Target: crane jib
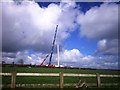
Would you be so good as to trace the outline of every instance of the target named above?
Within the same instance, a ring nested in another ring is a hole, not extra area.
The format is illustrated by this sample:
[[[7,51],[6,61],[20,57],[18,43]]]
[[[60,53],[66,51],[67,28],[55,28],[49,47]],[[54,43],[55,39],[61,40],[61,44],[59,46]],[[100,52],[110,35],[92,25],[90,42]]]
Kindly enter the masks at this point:
[[[49,66],[51,64],[52,56],[54,50],[54,46],[56,38],[57,31],[58,25],[56,27],[54,38],[52,48],[49,61]]]

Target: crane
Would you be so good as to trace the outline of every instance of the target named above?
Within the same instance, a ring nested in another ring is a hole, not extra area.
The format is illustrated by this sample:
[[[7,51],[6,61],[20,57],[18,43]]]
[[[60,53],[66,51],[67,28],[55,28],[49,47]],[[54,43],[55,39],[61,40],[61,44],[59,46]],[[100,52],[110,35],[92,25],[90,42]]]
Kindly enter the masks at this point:
[[[54,46],[56,38],[57,31],[58,27],[58,26],[57,24],[54,37],[52,45],[52,49],[51,50],[49,62],[48,66],[53,66],[51,63],[53,51],[54,51]],[[50,55],[48,54],[45,58],[40,65],[41,67],[44,66],[43,64],[48,57]]]
[[[51,63],[53,51],[54,51],[54,46],[56,38],[57,31],[58,27],[58,26],[57,24],[54,37],[52,45],[52,49],[50,55],[49,63],[48,66],[53,66]]]
[[[49,55],[49,53],[45,58],[40,65],[40,67],[41,67],[45,66],[43,64]]]

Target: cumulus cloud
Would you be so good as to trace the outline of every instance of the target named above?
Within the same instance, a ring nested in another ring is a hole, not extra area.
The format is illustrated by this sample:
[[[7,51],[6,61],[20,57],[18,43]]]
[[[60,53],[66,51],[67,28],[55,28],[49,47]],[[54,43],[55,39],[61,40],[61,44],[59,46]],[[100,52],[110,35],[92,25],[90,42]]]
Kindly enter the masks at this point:
[[[12,0],[10,1],[12,2],[3,2],[2,5],[2,14],[3,18],[2,21],[2,37],[3,51],[16,51],[28,49],[32,48],[32,49],[43,52],[47,52],[50,51],[54,34],[55,28],[57,24],[59,25],[58,29],[57,42],[61,42],[69,36],[69,32],[74,31],[76,27],[75,28],[76,24],[74,22],[77,11],[78,10],[74,10],[75,6],[75,5],[63,2],[65,3],[60,3],[60,5],[52,3],[50,4],[46,7],[41,7],[36,3],[33,1],[23,0],[19,3],[17,3]]]
[[[8,57],[15,58],[16,57],[16,53],[10,52],[2,52],[2,57]]]
[[[71,50],[64,50],[60,52],[60,65],[66,66],[70,66],[84,68],[91,68],[106,69],[116,69],[120,68],[118,66],[118,58],[117,58],[113,56],[101,57],[96,57],[89,55],[85,55],[81,53],[78,49],[73,49]],[[29,51],[21,51],[20,53],[20,51],[16,53],[16,57],[15,58],[7,57],[9,56],[3,57],[3,61],[8,62],[6,63],[10,63],[14,62],[18,64],[20,64],[19,60],[21,60],[21,58],[24,62],[24,64],[30,64],[35,65],[33,64],[39,65],[40,65],[40,64],[43,60],[45,58],[46,54],[38,53],[39,52],[35,53],[37,52],[30,54],[29,55]],[[54,54],[52,60],[52,64],[58,65],[57,64],[57,54]],[[48,64],[49,60],[49,56],[44,63],[45,65]]]
[[[84,13],[79,14],[78,18],[78,22],[80,25],[80,34],[82,37],[86,37],[90,39],[94,39],[98,40],[97,51],[96,49],[95,54],[113,55],[120,53],[118,51],[118,40],[119,42],[118,37],[118,5],[114,3],[104,3],[102,4],[98,7],[98,6],[93,7],[86,12]]]
[[[119,53],[119,48],[118,44],[119,40],[117,39],[108,40],[104,39],[105,40],[100,40],[98,43],[98,47],[95,53],[95,54],[99,54],[110,55],[118,55]]]
[[[15,63],[19,63],[19,59],[20,61],[22,59],[24,62],[24,64],[30,64],[34,65],[35,64],[39,65],[42,61],[45,56],[44,54],[40,53],[29,54],[29,51],[25,50],[27,51],[17,52],[16,54]]]
[[[60,63],[61,65],[70,66],[84,68],[90,68],[105,69],[116,69],[120,68],[118,66],[118,57],[114,56],[97,57],[95,56],[82,54],[80,51],[81,50],[75,49],[71,49],[73,50],[64,50],[61,52],[60,53]],[[52,63],[57,64],[57,55],[55,54],[54,53]]]
[[[62,61],[65,62],[67,61],[68,63],[68,61],[73,62],[75,62],[79,60],[79,58],[83,56],[81,52],[77,49],[74,49],[70,50],[65,50],[65,51],[61,53],[60,57],[62,57]]]
[[[43,60],[45,57],[47,55],[42,53],[36,52],[30,54],[30,51],[26,50],[22,51],[19,51],[14,53],[6,52],[2,52],[2,57],[3,61],[5,61],[7,63],[12,63],[13,62],[17,64],[20,64],[20,60],[23,60],[23,63],[26,64],[33,64],[31,65],[35,64],[39,65]]]
[[[97,6],[90,9],[85,13],[81,13],[78,17],[78,22],[80,25],[80,35],[88,38],[97,39],[99,40],[107,38],[107,39],[116,38],[118,37],[117,33],[118,35],[118,5],[113,3],[103,3],[105,4],[101,4],[100,7],[97,7]]]

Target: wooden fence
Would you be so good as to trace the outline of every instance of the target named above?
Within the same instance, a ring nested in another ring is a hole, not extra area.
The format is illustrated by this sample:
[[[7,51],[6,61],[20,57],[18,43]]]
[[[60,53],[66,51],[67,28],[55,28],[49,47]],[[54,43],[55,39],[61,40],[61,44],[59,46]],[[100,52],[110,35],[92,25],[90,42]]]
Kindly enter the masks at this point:
[[[113,85],[117,86],[119,84],[117,83],[110,83],[106,84],[108,83],[105,84],[101,83],[101,79],[99,78],[104,77],[111,77],[115,78],[115,77],[119,78],[120,76],[120,75],[105,75],[97,73],[98,74],[77,74],[63,73],[62,72],[58,73],[18,73],[15,72],[11,73],[0,73],[0,75],[5,76],[11,76],[11,85],[7,85],[10,86],[12,87],[10,88],[13,88],[23,86],[60,86],[58,87],[63,88],[65,86],[75,86],[79,83],[68,84],[64,84],[64,77],[67,76],[72,77],[70,76],[75,77],[96,77],[96,83],[97,81],[96,85],[95,83],[90,84],[90,83],[86,85],[89,86],[97,86],[98,88],[104,85],[105,86],[109,86]],[[16,76],[58,76],[60,79],[59,84],[16,84]],[[4,87],[4,85],[1,86]]]

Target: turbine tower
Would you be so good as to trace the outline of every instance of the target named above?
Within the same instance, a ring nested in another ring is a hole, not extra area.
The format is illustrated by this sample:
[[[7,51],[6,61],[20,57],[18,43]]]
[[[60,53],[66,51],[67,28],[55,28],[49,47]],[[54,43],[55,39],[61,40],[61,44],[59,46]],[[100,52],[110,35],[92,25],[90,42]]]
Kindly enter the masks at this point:
[[[57,51],[58,59],[57,57],[58,61],[58,67],[60,67],[60,63],[59,52],[59,44],[57,44]]]

